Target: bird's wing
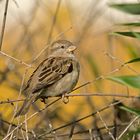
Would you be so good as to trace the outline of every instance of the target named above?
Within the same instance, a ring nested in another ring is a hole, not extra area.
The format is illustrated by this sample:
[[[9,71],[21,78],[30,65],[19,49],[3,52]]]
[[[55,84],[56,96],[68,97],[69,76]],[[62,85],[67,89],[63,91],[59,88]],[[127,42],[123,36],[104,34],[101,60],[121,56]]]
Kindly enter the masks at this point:
[[[46,88],[55,83],[63,77],[68,73],[72,72],[73,70],[73,60],[71,58],[57,57],[52,57],[48,58],[42,62],[34,72],[30,78],[31,80],[29,80],[27,86],[29,87],[32,80],[35,82],[34,84],[34,88],[32,89],[32,93],[36,93],[36,92],[41,90],[42,88]]]

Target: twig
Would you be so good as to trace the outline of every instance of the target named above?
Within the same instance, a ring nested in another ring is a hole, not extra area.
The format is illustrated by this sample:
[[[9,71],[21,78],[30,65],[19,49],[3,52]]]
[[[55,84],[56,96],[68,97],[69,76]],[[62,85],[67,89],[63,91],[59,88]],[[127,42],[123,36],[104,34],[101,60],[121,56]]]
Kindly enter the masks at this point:
[[[84,130],[80,131],[77,131],[72,134],[74,135],[76,135],[81,134],[79,135],[83,134],[86,135],[84,134],[89,133],[89,130]],[[59,137],[63,137],[67,136],[68,138],[69,134],[70,133],[66,133],[64,134],[60,134],[56,135]],[[122,124],[117,124],[117,127],[120,127],[125,126],[129,123],[126,123]],[[110,125],[109,127],[108,125],[108,128],[113,129],[114,129],[114,125]],[[97,129],[102,130],[107,129],[104,127],[104,126]],[[54,138],[54,136],[47,136],[44,138]],[[97,128],[94,128],[90,129],[92,132],[97,130],[95,129]]]
[[[121,139],[121,138],[125,133],[131,126],[136,120],[140,118],[140,115],[139,115],[135,117],[125,129],[119,136],[117,140]]]
[[[0,52],[2,48],[4,34],[5,28],[6,23],[7,15],[8,8],[9,0],[6,0],[4,14],[3,21],[1,33],[0,42]]]
[[[109,52],[105,52],[104,50],[104,54],[109,57],[113,60],[115,60],[121,64],[123,68],[125,66],[130,70],[137,74],[140,74],[140,73],[136,71],[136,70],[129,66],[130,65],[125,64],[125,62],[124,62],[111,54]]]
[[[12,133],[23,125],[25,124],[25,122],[29,120],[35,116],[39,113],[41,112],[56,102],[62,98],[58,98],[58,99],[52,102],[45,107],[46,108],[41,109],[37,112],[36,112],[30,116],[25,120],[21,123],[9,133],[2,139],[5,140],[12,134]]]
[[[93,140],[93,133],[92,129],[89,129],[89,132],[90,140]]]
[[[25,115],[25,128],[26,132],[25,130],[26,134],[26,140],[29,140],[28,133],[28,127],[26,119],[27,121],[27,115]]]
[[[25,78],[25,76],[27,73],[28,68],[26,68],[25,72],[22,79],[19,93],[17,101],[19,98],[20,98],[23,86]],[[12,123],[15,117],[16,112],[18,107],[18,103],[17,103],[15,108],[14,113],[12,117],[11,121]],[[8,129],[7,136],[9,134],[11,129],[11,124]]]
[[[4,104],[11,103],[9,104],[16,102],[20,102],[26,100],[24,99],[12,100],[7,99],[7,101],[0,101],[0,104]]]
[[[78,94],[78,93],[73,94],[71,93],[72,94],[67,94],[64,96],[69,97],[78,97],[82,96],[80,97],[89,96],[98,96],[105,97],[105,96],[109,97],[107,96],[112,97],[122,97],[130,99],[131,98],[140,98],[140,96],[130,95],[122,95],[125,93],[117,94],[112,94],[98,93],[82,93]],[[0,101],[0,104],[4,104],[18,102],[23,102],[25,99],[12,100],[8,99],[5,101]],[[51,96],[47,98],[57,98],[62,96],[57,96],[53,97]]]
[[[69,97],[73,97],[86,96],[102,96],[100,97],[104,96],[103,97],[107,96],[112,97],[118,97],[131,98],[139,98],[140,96],[130,95],[122,95],[125,93],[116,94],[112,94],[98,93],[78,93],[80,94],[74,93],[76,94],[67,94],[64,96]]]
[[[75,124],[73,124],[70,130],[69,139],[72,140],[73,132],[74,134]]]
[[[101,113],[97,111],[97,113],[100,119],[103,123],[110,137],[114,140],[115,140],[114,136],[112,134],[107,126],[107,125],[103,119],[100,114]]]
[[[122,101],[117,101],[119,102],[112,103],[104,107],[99,110],[92,113],[83,117],[81,117],[81,118],[74,121],[66,124],[54,129],[49,132],[39,135],[38,138],[39,138],[47,134],[48,134],[53,131],[56,131],[69,126],[77,123],[78,122],[82,121],[97,114],[99,112],[101,112],[115,105],[120,103]]]
[[[12,125],[13,127],[17,127],[17,125],[13,123],[11,123],[5,120],[1,119],[0,120],[1,121],[8,125]],[[24,131],[27,131],[23,128],[20,128]],[[30,132],[29,130],[28,133],[32,134],[31,130]]]
[[[25,140],[26,140],[25,137],[25,136],[22,129],[19,131],[21,131],[22,139]]]
[[[28,67],[31,67],[31,65],[24,62],[23,61],[9,55],[1,51],[0,50],[0,54],[2,54],[2,55],[7,57],[13,60],[15,60],[15,61]]]

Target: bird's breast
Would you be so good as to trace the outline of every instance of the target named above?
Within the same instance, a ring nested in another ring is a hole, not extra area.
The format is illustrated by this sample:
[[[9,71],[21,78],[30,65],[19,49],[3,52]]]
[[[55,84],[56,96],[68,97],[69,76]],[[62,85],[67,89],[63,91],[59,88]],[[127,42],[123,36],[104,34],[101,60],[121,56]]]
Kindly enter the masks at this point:
[[[78,68],[74,68],[74,70],[72,72],[68,73],[62,78],[57,82],[45,90],[43,96],[47,96],[45,97],[52,96],[56,96],[64,94],[69,92],[72,91],[73,88],[75,87],[79,77],[79,65]]]

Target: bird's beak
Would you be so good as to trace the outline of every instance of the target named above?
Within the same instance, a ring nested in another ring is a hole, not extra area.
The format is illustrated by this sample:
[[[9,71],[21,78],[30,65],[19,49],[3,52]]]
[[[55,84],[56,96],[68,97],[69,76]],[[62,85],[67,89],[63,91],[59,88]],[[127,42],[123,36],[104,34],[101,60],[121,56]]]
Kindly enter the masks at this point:
[[[76,50],[77,47],[75,46],[71,46],[68,48],[68,52],[74,52],[72,51]]]

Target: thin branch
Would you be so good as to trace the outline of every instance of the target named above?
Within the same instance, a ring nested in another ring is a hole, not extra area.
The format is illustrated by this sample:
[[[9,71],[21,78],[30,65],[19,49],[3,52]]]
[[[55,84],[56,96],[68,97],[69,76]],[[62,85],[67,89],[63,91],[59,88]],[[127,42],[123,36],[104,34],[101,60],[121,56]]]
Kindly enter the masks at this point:
[[[13,60],[14,60],[19,63],[28,67],[31,67],[31,65],[24,62],[23,61],[9,55],[1,51],[0,50],[0,54],[2,54],[2,55],[7,57]]]
[[[133,124],[136,120],[140,118],[140,115],[139,115],[135,117],[125,129],[119,136],[117,140],[121,139],[121,138],[125,133]]]
[[[79,135],[83,134],[86,135],[84,134],[89,133],[89,130],[80,130],[82,131],[77,131],[72,134],[74,135],[76,135],[81,134]],[[66,133],[64,134],[59,134],[56,136],[61,137],[66,137],[67,136],[68,138],[69,134],[70,133]],[[125,126],[129,123],[126,123],[122,124],[117,124],[117,127],[120,127]],[[114,125],[111,125],[107,127],[110,129],[114,129]],[[107,129],[104,127],[105,126],[97,128],[100,130],[102,130]],[[96,128],[89,129],[93,132],[94,131],[97,131]],[[54,138],[54,136],[47,136],[44,138]]]
[[[115,140],[114,136],[113,135],[110,131],[110,130],[107,125],[105,121],[103,119],[100,114],[100,112],[97,112],[98,115],[100,119],[104,125],[110,137],[114,140]]]
[[[4,104],[11,103],[9,104],[16,102],[20,102],[26,100],[24,99],[12,100],[7,99],[6,101],[0,101],[0,104]]]
[[[73,124],[70,130],[69,139],[72,140],[73,135],[75,127],[75,124]]]
[[[54,129],[49,132],[39,135],[38,138],[39,138],[48,134],[52,132],[52,131],[56,131],[69,126],[77,123],[78,122],[82,121],[90,117],[92,117],[98,113],[99,112],[101,112],[107,109],[108,109],[113,106],[120,103],[122,101],[117,101],[119,102],[112,103],[104,107],[99,110],[92,113],[83,117],[81,117],[81,118],[74,121],[61,126]]]
[[[8,125],[12,125],[13,127],[17,127],[17,125],[13,123],[11,123],[5,120],[1,119],[0,120],[1,121]],[[23,128],[20,128],[24,131],[27,131]],[[32,134],[31,130],[30,132],[29,130],[28,133]]]
[[[112,55],[111,53],[107,52],[104,51],[104,54],[109,57],[113,60],[115,60],[121,64],[123,68],[125,66],[130,70],[137,74],[140,74],[140,73],[128,65],[124,63],[126,62],[124,62],[118,58]]]
[[[29,140],[28,133],[28,125],[26,119],[27,121],[27,115],[25,115],[25,128],[26,132],[25,130],[26,134],[25,132],[26,138],[26,140]]]
[[[52,102],[45,107],[46,108],[41,109],[30,116],[25,120],[21,123],[15,128],[4,137],[3,140],[6,140],[12,133],[23,125],[25,124],[25,122],[29,120],[35,116],[39,113],[41,112],[56,102],[62,98],[58,98],[58,99]]]
[[[112,97],[118,97],[131,98],[140,98],[140,96],[130,95],[122,95],[125,93],[116,94],[112,94],[98,93],[78,93],[80,94],[74,93],[76,94],[67,94],[64,96],[69,97],[76,97],[83,96],[81,97],[86,96],[102,96],[100,97],[104,96],[103,97],[107,96]]]
[[[25,72],[22,78],[20,89],[19,94],[17,100],[20,98],[23,86],[26,74],[27,74],[28,68],[26,68]],[[18,102],[15,107],[14,111],[11,121],[12,123],[15,117],[15,115],[17,111],[18,107]],[[9,134],[11,129],[11,124],[8,129],[7,136]]]
[[[6,0],[5,7],[3,20],[1,33],[0,44],[0,50],[1,52],[3,41],[3,39],[5,31],[5,27],[6,23],[7,15],[8,8],[9,0]]]
[[[79,93],[81,94],[75,93],[74,94],[70,93],[72,94],[67,94],[64,96],[69,97],[78,97],[82,96],[80,97],[90,96],[94,96],[109,97],[121,97],[130,99],[131,98],[140,98],[140,96],[130,95],[122,95],[125,93],[117,94],[112,94],[98,93]],[[18,102],[23,102],[25,99],[12,100],[8,99],[5,101],[0,101],[0,104],[4,104]],[[53,97],[51,96],[47,98],[57,98],[62,96],[57,96]]]

